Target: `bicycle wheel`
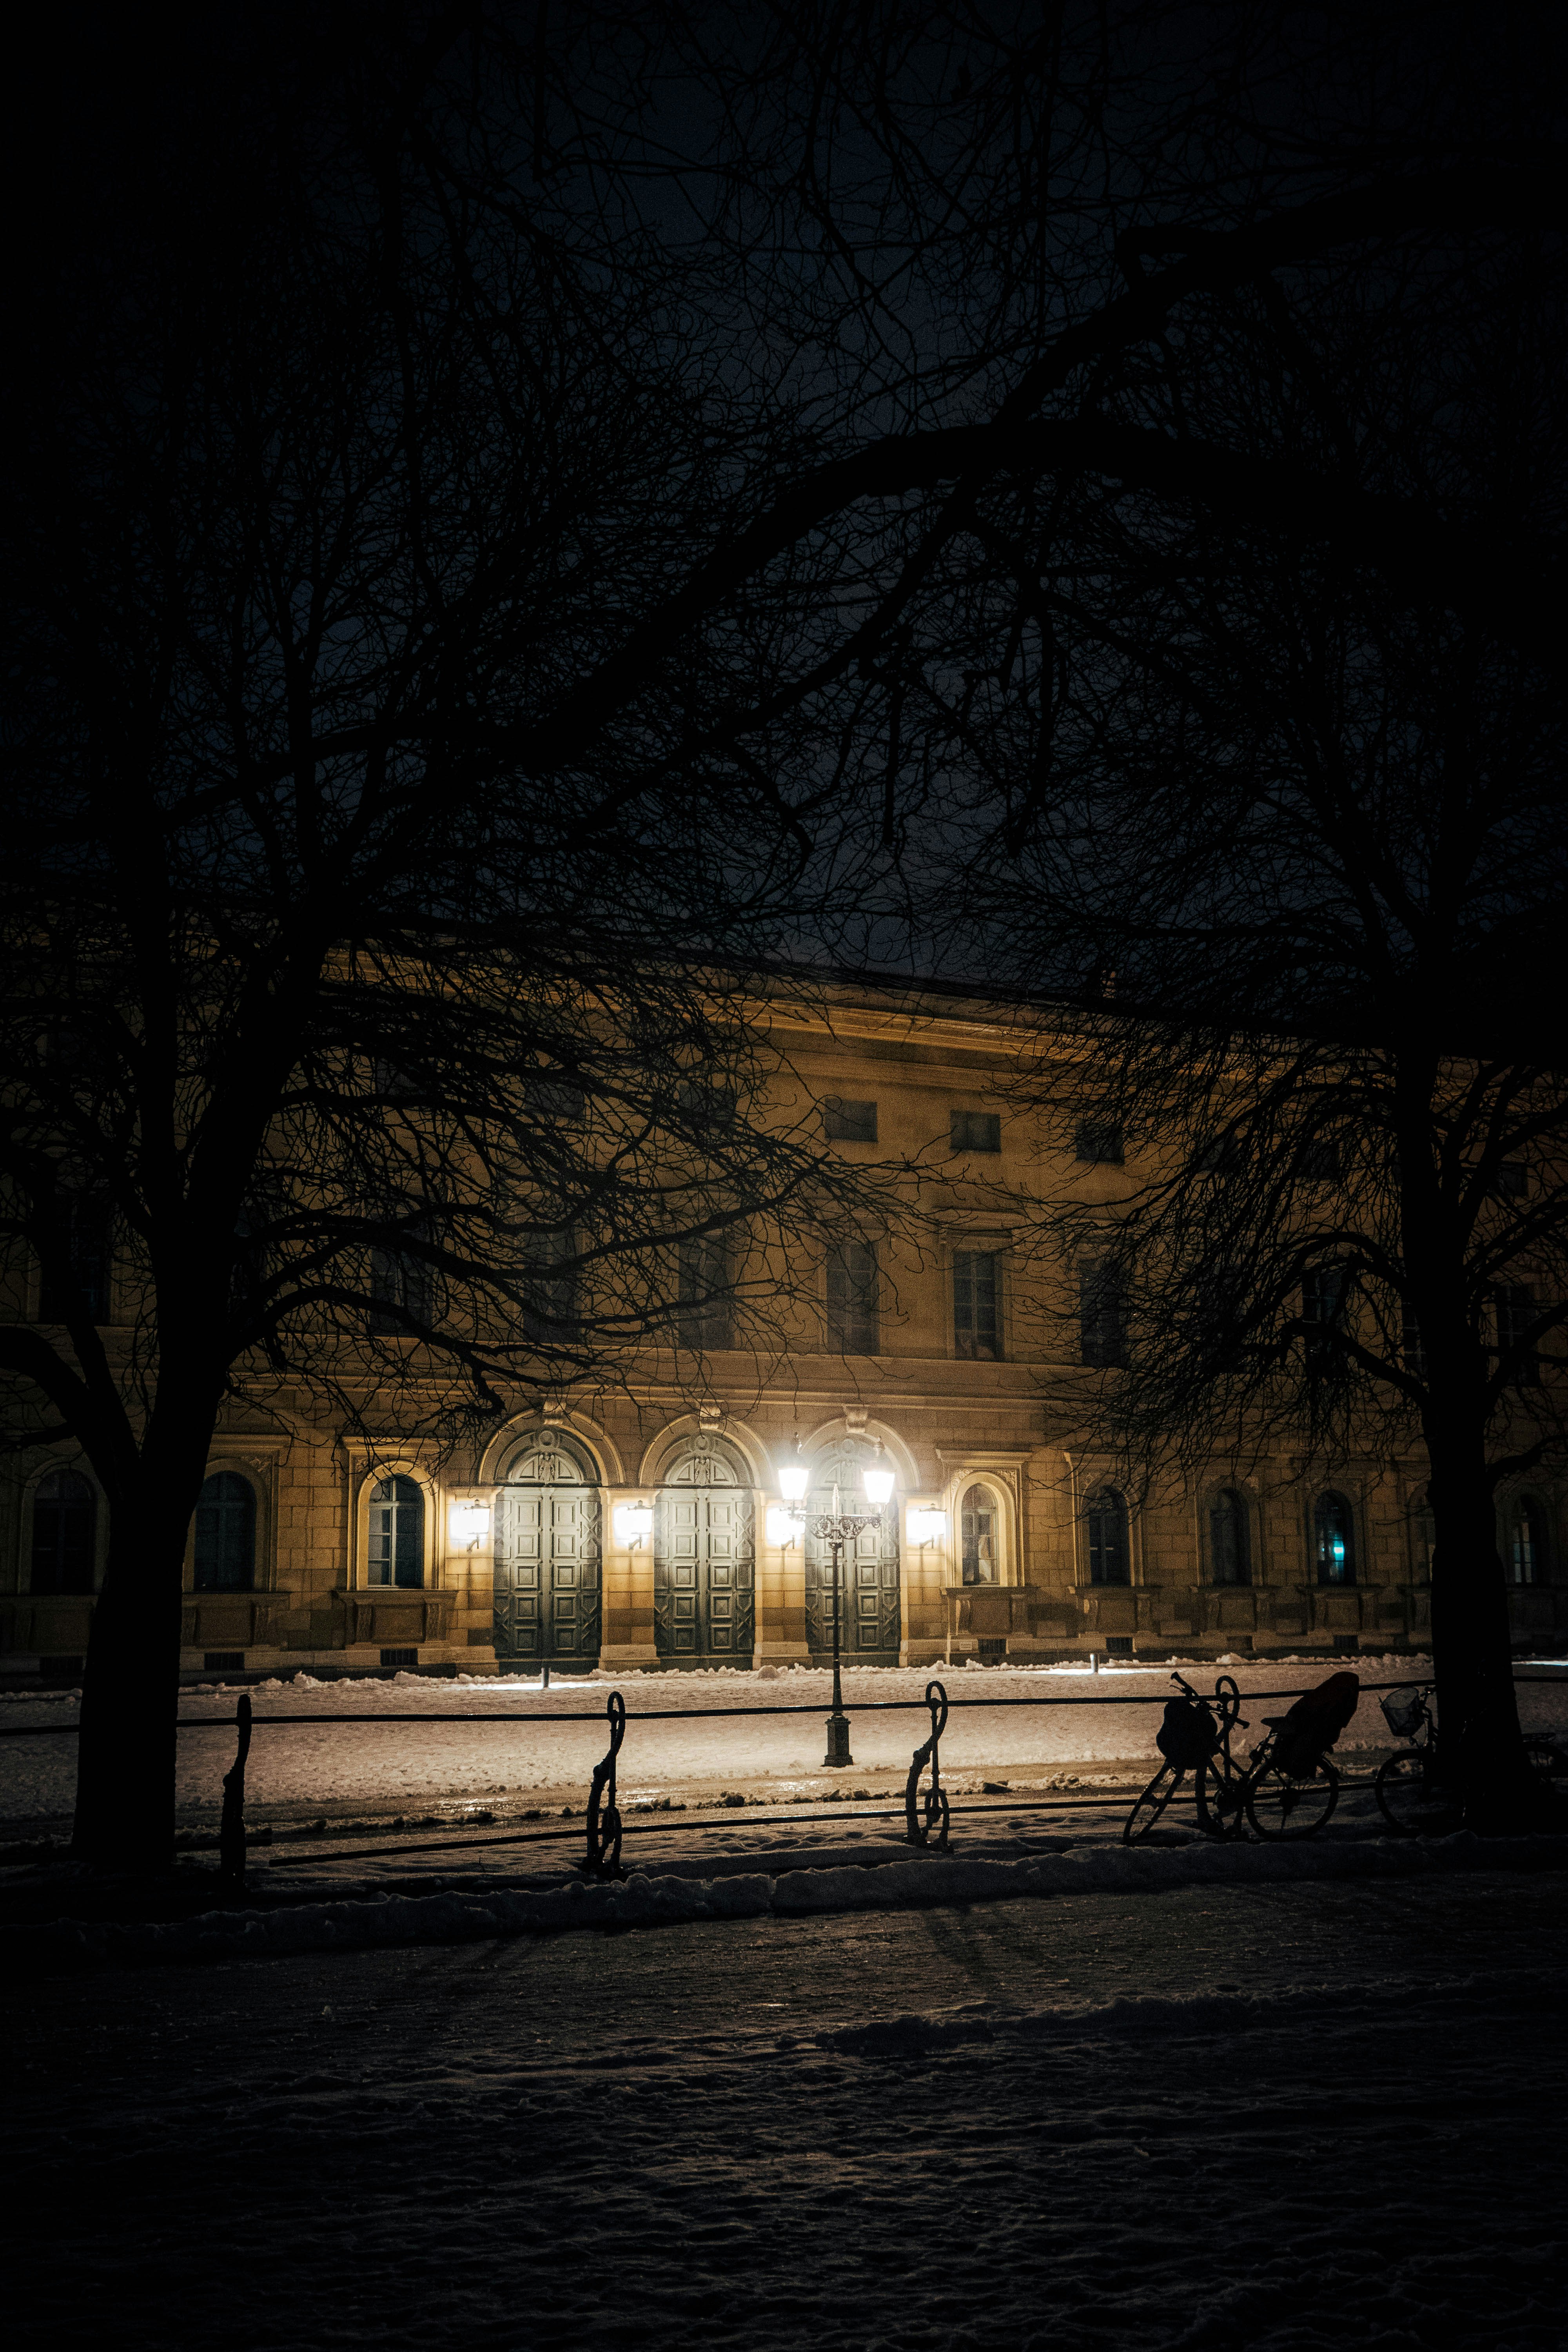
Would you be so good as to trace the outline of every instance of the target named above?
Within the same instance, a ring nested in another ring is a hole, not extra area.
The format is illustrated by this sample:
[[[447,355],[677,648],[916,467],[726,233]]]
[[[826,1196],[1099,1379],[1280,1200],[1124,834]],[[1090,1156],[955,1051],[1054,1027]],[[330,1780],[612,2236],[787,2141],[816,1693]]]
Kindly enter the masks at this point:
[[[1195,1801],[1198,1823],[1207,1835],[1218,1838],[1232,1838],[1243,1835],[1245,1790],[1241,1777],[1226,1767],[1223,1759],[1217,1757],[1198,1765],[1195,1777]]]
[[[1341,1780],[1336,1769],[1324,1761],[1310,1777],[1304,1778],[1283,1771],[1268,1761],[1255,1778],[1249,1777],[1246,1798],[1247,1816],[1259,1835],[1270,1840],[1297,1839],[1313,1834],[1327,1825],[1337,1803]]]
[[[1184,1775],[1166,1763],[1157,1772],[1137,1800],[1123,1827],[1122,1843],[1128,1844],[1141,1841],[1152,1831],[1177,1792]]]
[[[1385,1822],[1395,1834],[1441,1833],[1458,1825],[1458,1811],[1451,1798],[1430,1780],[1426,1753],[1417,1748],[1396,1752],[1380,1769],[1374,1780],[1374,1797]]]

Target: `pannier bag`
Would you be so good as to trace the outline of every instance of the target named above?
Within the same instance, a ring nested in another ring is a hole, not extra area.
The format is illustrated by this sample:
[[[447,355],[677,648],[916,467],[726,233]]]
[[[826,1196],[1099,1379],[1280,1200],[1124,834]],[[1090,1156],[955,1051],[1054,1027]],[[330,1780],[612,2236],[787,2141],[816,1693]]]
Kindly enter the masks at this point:
[[[1181,1769],[1194,1769],[1222,1745],[1211,1717],[1205,1708],[1191,1699],[1176,1696],[1166,1703],[1161,1728],[1156,1735],[1156,1745],[1168,1762]]]
[[[1306,1777],[1313,1771],[1357,1710],[1360,1696],[1359,1675],[1345,1670],[1333,1675],[1298,1699],[1279,1722],[1275,1755],[1279,1769]]]
[[[1426,1710],[1420,1693],[1395,1693],[1385,1695],[1381,1701],[1381,1707],[1390,1729],[1400,1738],[1412,1738],[1422,1726]]]

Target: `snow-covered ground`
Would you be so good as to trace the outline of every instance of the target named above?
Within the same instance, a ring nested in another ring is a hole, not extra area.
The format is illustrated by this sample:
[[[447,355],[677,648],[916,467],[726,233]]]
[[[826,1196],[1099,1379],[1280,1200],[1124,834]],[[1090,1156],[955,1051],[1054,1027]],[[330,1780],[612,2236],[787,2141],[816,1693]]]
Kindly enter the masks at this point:
[[[237,2352],[1563,2352],[1563,1954],[1568,1877],[1547,1873],[1106,1894],[862,1916],[718,1918],[613,1937],[586,1935],[47,1980],[13,2010],[3,2119],[10,2336],[20,2352],[158,2352],[219,2342]]]
[[[622,1690],[630,1717],[618,1769],[623,1802],[673,1788],[789,1796],[820,1789],[830,1676],[812,1669],[599,1675],[538,1686],[537,1681],[420,1678],[321,1684],[303,1675],[252,1691],[258,1723],[247,1771],[247,1801],[255,1817],[320,1805],[383,1809],[444,1797],[580,1797],[606,1744],[605,1708],[610,1688]],[[1142,1702],[1170,1696],[1172,1661],[1157,1667],[948,1670],[942,1677],[953,1704],[941,1749],[946,1775],[1072,1771],[1154,1760],[1160,1706]],[[907,1771],[912,1750],[930,1732],[924,1710],[876,1712],[874,1702],[921,1700],[928,1673],[849,1670],[843,1680],[858,1776],[884,1787]],[[0,1822],[64,1820],[74,1791],[74,1742],[67,1738],[0,1738]],[[179,1805],[191,1816],[216,1808],[234,1750],[230,1733],[187,1730],[180,1739]],[[1311,1686],[1328,1671],[1320,1660],[1242,1663],[1228,1666],[1245,1694]],[[1519,1702],[1528,1729],[1568,1727],[1568,1677],[1557,1684],[1522,1684]],[[1376,1698],[1369,1691],[1339,1745],[1350,1759],[1392,1744]],[[0,1727],[60,1721],[77,1700],[30,1696],[0,1700]],[[237,1693],[216,1685],[183,1695],[182,1717],[232,1720]],[[1354,1663],[1367,1685],[1421,1675],[1426,1660],[1361,1658]],[[1214,1667],[1190,1664],[1183,1670],[1200,1691],[1212,1688]],[[648,1712],[688,1709],[702,1716],[649,1721]],[[545,1717],[546,1721],[499,1723],[509,1710]],[[1252,1724],[1287,1702],[1248,1709]],[[765,1710],[761,1715],[719,1715],[735,1706]]]

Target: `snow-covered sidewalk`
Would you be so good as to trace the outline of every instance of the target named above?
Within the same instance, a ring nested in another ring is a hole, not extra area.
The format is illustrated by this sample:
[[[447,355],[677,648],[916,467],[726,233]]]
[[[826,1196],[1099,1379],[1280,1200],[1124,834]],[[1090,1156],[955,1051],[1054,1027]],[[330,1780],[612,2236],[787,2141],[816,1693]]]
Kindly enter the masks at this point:
[[[624,1693],[629,1721],[617,1770],[624,1805],[675,1790],[745,1791],[783,1801],[819,1793],[831,1676],[813,1669],[639,1675],[556,1680],[548,1691],[523,1677],[317,1683],[305,1675],[252,1690],[258,1724],[247,1772],[247,1802],[254,1820],[321,1806],[385,1810],[443,1798],[581,1801],[594,1766],[606,1748],[605,1701],[612,1687]],[[1153,1764],[1161,1703],[1172,1695],[1170,1663],[1091,1674],[1082,1668],[949,1670],[942,1676],[953,1703],[941,1748],[945,1776],[958,1782],[984,1772],[1058,1774]],[[927,1671],[848,1670],[843,1679],[858,1779],[884,1790],[901,1779],[930,1727],[922,1705]],[[74,1789],[74,1742],[45,1738],[0,1739],[0,1822],[46,1822],[68,1817]],[[216,1722],[213,1731],[187,1730],[180,1739],[178,1805],[188,1819],[216,1811],[234,1750],[230,1731],[237,1693],[217,1685],[184,1694],[181,1717]],[[1289,1704],[1246,1706],[1250,1694],[1305,1688],[1324,1679],[1323,1660],[1231,1664],[1251,1725]],[[1568,1675],[1556,1683],[1522,1684],[1519,1701],[1527,1729],[1546,1732],[1568,1726]],[[1368,1690],[1337,1751],[1350,1761],[1392,1745],[1376,1696]],[[0,1727],[59,1721],[76,1700],[29,1696],[0,1701]],[[1356,1659],[1363,1685],[1419,1677],[1430,1668],[1421,1658]],[[1189,1663],[1183,1669],[1199,1690],[1211,1689],[1215,1667]],[[510,1713],[542,1720],[501,1722]]]

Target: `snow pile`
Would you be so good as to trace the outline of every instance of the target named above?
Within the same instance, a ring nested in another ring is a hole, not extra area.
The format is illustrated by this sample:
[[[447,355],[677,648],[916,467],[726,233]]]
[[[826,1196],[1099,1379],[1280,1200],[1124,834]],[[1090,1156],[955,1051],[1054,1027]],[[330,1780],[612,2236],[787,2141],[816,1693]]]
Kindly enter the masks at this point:
[[[1207,1844],[1167,1850],[1085,1847],[1015,1862],[931,1856],[877,1866],[792,1871],[779,1877],[752,1872],[709,1880],[634,1874],[625,1883],[573,1883],[555,1890],[378,1895],[268,1911],[224,1911],[166,1924],[121,1926],[66,1922],[0,1931],[0,1973],[29,1974],[107,1966],[237,1959],[300,1952],[466,1943],[510,1937],[763,1916],[786,1918],[954,1905],[1018,1896],[1139,1895],[1195,1886],[1225,1887],[1327,1879],[1417,1878],[1457,1870],[1529,1871],[1568,1868],[1568,1835],[1489,1841],[1464,1832],[1444,1840],[1263,1846]]]

